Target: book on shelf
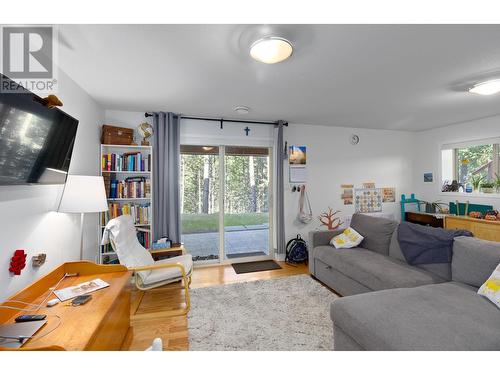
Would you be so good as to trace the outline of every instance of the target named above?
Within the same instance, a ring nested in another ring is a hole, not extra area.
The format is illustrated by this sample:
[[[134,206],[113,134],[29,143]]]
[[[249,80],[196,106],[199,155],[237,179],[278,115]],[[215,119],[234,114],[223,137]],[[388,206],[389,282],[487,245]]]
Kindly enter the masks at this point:
[[[123,198],[151,198],[151,188],[150,179],[145,177],[131,177],[121,180],[109,179],[109,193],[108,198],[112,199]]]
[[[151,154],[144,155],[140,152],[128,152],[123,154],[109,153],[102,155],[101,164],[102,171],[106,171],[110,172],[115,171],[120,172],[124,171],[131,172],[147,172],[151,171]]]
[[[142,232],[137,232],[137,236],[139,241],[144,248],[149,249],[150,249],[150,232],[144,232],[140,231]]]
[[[112,248],[111,244],[107,243],[109,244],[103,245],[101,245],[101,249],[102,253],[109,253],[114,252],[113,248]]]
[[[119,216],[124,215],[130,215],[134,220],[134,225],[147,225],[151,223],[151,214],[152,212],[150,203],[142,204],[138,204],[128,203],[124,204],[114,203],[108,203],[108,211],[101,213],[101,225],[104,226],[106,225],[108,221]]]
[[[137,237],[139,242],[144,248],[149,249],[150,249],[151,243],[151,234],[150,232],[146,232],[138,231],[137,233]],[[114,253],[114,251],[111,245],[109,244],[105,244],[107,245],[101,245],[101,251],[103,254]]]

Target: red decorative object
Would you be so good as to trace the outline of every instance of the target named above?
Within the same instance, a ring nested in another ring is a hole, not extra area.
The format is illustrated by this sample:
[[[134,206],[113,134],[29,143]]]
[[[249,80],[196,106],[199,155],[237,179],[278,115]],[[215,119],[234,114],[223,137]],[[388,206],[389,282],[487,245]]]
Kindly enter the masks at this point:
[[[14,273],[15,275],[19,275],[21,274],[21,270],[25,268],[26,264],[26,259],[27,255],[24,250],[20,249],[14,252],[14,256],[11,259],[9,270],[9,271]]]

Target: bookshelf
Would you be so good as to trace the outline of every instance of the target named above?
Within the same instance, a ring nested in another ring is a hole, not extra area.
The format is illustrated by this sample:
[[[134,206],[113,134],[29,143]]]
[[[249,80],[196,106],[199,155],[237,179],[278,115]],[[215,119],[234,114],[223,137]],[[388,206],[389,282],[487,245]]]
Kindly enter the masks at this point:
[[[138,238],[142,245],[149,250],[153,239],[153,215],[152,211],[153,193],[152,187],[153,177],[152,169],[153,165],[153,153],[152,146],[122,145],[114,145],[102,144],[100,151],[100,170],[104,180],[109,210],[99,215],[98,229],[99,237],[99,263],[104,264],[118,263],[117,257],[110,245],[100,245],[105,225],[110,219],[123,214],[129,214],[134,217],[135,227],[147,230],[148,232],[138,232]]]

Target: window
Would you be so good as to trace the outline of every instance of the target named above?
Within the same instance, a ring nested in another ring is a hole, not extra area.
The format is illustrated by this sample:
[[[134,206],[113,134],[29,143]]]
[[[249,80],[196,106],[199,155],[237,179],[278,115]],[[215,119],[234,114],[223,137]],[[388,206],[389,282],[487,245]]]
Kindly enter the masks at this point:
[[[500,139],[491,139],[487,140],[443,146],[441,153],[441,175],[443,191],[465,191],[467,185],[471,185],[476,191],[481,185],[473,182],[478,181],[484,184],[488,182],[494,183],[500,175],[499,167],[500,163],[499,145]]]

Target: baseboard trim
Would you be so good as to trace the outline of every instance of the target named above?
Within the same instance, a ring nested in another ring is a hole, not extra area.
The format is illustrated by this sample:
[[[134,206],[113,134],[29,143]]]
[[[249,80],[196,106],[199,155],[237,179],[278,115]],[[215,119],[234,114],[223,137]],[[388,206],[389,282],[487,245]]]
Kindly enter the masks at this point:
[[[285,254],[276,254],[275,252],[274,257],[276,261],[285,261]]]

